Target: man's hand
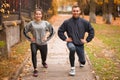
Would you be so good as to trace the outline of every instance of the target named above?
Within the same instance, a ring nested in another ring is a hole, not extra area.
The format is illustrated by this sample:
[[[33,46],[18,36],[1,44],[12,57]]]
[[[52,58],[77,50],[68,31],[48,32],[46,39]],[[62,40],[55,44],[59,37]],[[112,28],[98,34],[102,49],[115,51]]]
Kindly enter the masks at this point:
[[[68,38],[64,41],[68,42],[72,42],[72,38]]]
[[[87,43],[87,41],[83,39],[81,39],[81,41],[83,44]]]

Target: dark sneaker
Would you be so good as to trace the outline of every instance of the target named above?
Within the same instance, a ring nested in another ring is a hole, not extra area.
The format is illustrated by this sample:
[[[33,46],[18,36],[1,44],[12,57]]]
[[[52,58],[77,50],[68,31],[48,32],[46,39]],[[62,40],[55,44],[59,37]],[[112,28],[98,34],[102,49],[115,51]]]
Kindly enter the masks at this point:
[[[38,75],[38,71],[36,70],[34,70],[33,75],[35,77],[39,76]]]
[[[48,66],[45,62],[43,65],[44,68],[48,68]]]

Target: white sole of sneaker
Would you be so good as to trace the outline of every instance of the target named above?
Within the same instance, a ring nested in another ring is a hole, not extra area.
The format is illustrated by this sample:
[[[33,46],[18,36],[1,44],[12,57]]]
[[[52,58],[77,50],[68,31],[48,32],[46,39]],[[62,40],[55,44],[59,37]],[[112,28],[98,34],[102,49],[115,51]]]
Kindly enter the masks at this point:
[[[75,72],[74,74],[70,73],[68,74],[71,76],[75,76]]]

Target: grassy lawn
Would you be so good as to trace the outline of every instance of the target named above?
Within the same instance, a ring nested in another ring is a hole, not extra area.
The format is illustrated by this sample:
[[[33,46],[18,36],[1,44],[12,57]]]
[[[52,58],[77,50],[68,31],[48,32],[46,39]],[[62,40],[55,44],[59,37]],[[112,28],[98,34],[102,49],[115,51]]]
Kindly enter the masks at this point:
[[[94,40],[90,43],[86,45],[86,49],[91,61],[93,65],[93,68],[98,76],[100,77],[100,80],[120,80],[120,26],[116,26],[104,24],[91,24],[94,26],[95,32],[95,36]]]
[[[28,54],[29,42],[25,41],[23,42],[22,42],[13,47],[12,48],[10,55],[11,53],[11,55],[8,59],[0,57],[0,80],[8,80],[8,77],[12,75],[11,74],[17,70],[17,67],[18,69],[20,65],[24,60]]]

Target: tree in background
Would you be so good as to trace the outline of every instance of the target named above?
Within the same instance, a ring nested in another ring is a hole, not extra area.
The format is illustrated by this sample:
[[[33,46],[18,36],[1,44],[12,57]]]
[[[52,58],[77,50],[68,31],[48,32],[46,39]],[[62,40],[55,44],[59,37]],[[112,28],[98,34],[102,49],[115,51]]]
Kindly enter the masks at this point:
[[[111,24],[112,20],[112,18],[113,16],[115,21],[116,17],[117,15],[118,17],[117,9],[120,4],[120,0],[77,0],[79,6],[80,6],[82,13],[83,16],[81,17],[84,17],[84,12],[87,12],[85,10],[89,11],[89,21],[95,23],[96,23],[96,14],[97,11],[101,13],[97,13],[98,14],[102,15],[101,14],[103,15],[103,19],[107,24]],[[97,6],[99,6],[99,10],[99,11],[95,9],[98,9]]]
[[[108,12],[107,16],[106,21],[107,24],[111,24],[112,22],[112,16],[114,5],[114,0],[109,0],[108,5]]]
[[[81,10],[82,18],[84,18],[84,11],[85,9],[87,4],[87,0],[77,0],[79,6]]]
[[[114,1],[115,0],[103,0],[103,19],[107,24],[111,24],[112,20],[112,16],[114,4],[113,5]]]
[[[117,10],[118,4],[120,4],[120,0],[114,0],[114,4],[113,11],[113,17],[115,21],[117,16],[118,15]]]
[[[56,0],[52,0],[52,8],[51,6],[52,10],[52,14],[55,15],[59,12],[57,12],[58,8],[58,1]]]
[[[118,12],[118,7],[120,4],[120,0],[113,0],[114,2],[113,3],[113,7],[112,14],[114,18],[115,21],[116,19],[116,18],[119,14],[118,15],[119,10]]]
[[[103,15],[102,13],[103,17],[103,21],[105,21],[107,16],[108,10],[108,1],[103,1],[102,4],[103,8],[102,6]]]
[[[115,21],[117,14],[118,16],[117,12],[117,8],[120,3],[120,0],[97,0],[97,4],[101,5],[102,7],[102,14],[103,12],[102,16],[103,14],[103,19],[107,24],[111,24],[112,22],[112,18],[113,16]]]
[[[90,0],[90,8],[89,17],[89,21],[93,23],[96,23],[96,13],[95,15],[96,9],[96,0]]]

